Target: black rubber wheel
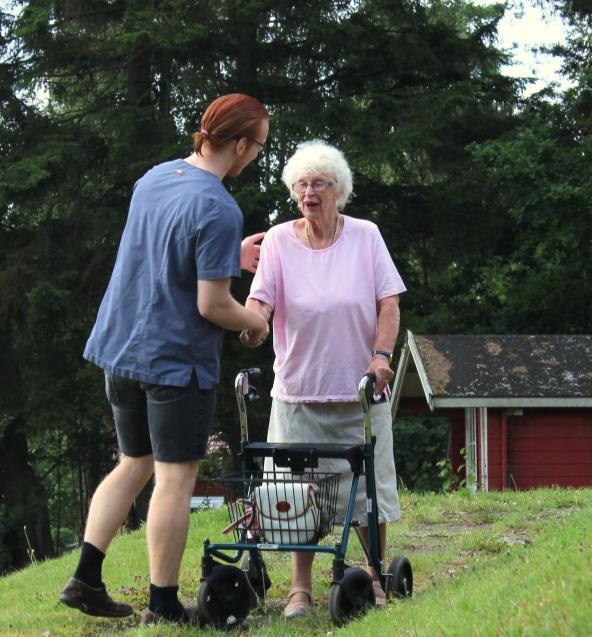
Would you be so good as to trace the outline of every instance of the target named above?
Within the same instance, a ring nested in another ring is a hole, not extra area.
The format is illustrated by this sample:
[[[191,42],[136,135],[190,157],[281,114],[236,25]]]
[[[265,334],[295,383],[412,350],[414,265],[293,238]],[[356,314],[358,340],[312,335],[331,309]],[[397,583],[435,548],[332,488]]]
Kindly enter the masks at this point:
[[[399,599],[407,598],[412,596],[413,588],[413,574],[411,564],[407,558],[398,556],[394,558],[391,562],[387,572],[388,576],[387,579],[385,592],[387,600],[392,598]]]
[[[264,598],[267,590],[271,587],[271,580],[267,572],[265,563],[260,553],[253,558],[250,553],[246,553],[241,560],[240,565],[241,570],[246,573],[247,579],[257,598]]]
[[[237,617],[226,610],[218,598],[214,589],[206,580],[201,582],[197,598],[198,615],[201,621],[216,628],[225,630],[239,625],[246,617]]]
[[[375,605],[375,596],[371,576],[364,570],[352,567],[346,569],[342,580],[333,584],[330,591],[328,603],[330,616],[334,624],[339,627],[344,625],[353,618],[365,614],[367,610]]]

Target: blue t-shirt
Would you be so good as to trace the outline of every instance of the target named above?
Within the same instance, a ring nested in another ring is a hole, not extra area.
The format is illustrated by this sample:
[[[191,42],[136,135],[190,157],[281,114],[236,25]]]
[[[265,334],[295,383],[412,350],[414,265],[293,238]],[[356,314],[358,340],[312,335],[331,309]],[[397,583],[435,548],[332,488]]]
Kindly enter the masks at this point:
[[[238,205],[216,176],[179,159],[158,165],[146,173],[135,185],[128,216],[110,281],[84,352],[85,358],[111,373],[149,383],[188,386],[194,370],[201,389],[209,389],[218,382],[223,329],[200,316],[197,307],[197,280],[216,280],[240,275],[240,250],[243,217]]]

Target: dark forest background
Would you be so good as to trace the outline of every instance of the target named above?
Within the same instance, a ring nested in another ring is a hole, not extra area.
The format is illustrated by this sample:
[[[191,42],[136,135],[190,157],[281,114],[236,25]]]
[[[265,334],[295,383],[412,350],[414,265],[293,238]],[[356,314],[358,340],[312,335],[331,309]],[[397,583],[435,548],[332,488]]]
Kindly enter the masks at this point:
[[[402,299],[402,333],[408,326],[418,333],[588,333],[592,322],[592,50],[592,9],[588,0],[538,0],[544,9],[560,11],[573,26],[567,41],[554,49],[574,87],[561,94],[551,88],[524,98],[524,81],[510,79],[500,72],[508,57],[496,45],[496,31],[504,6],[477,7],[463,0],[218,0],[25,0],[3,3],[0,30],[0,573],[27,564],[32,549],[38,559],[54,555],[80,539],[90,495],[115,461],[115,441],[100,370],[84,362],[81,353],[110,274],[134,181],[155,163],[187,155],[204,106],[220,94],[238,91],[258,96],[271,110],[271,134],[264,154],[238,179],[227,183],[244,211],[246,235],[297,214],[278,176],[298,142],[320,137],[344,150],[354,170],[355,197],[345,212],[377,222],[409,289]],[[266,395],[271,383],[271,345],[254,352],[242,349],[235,334],[227,334],[215,430],[221,443],[236,451],[239,434],[231,380],[240,367],[258,365],[265,371],[259,389]],[[262,436],[270,403],[265,399],[251,406],[252,429]],[[233,290],[244,301],[252,275],[244,275]],[[223,454],[214,454],[204,470],[215,471]]]

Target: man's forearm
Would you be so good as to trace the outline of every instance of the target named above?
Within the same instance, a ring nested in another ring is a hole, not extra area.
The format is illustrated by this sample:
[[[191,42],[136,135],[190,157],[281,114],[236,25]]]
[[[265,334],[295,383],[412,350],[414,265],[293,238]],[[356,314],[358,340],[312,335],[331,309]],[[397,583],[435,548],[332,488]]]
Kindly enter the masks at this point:
[[[215,324],[225,329],[234,331],[249,330],[266,330],[266,322],[261,315],[244,307],[234,299],[230,293],[230,281],[226,280],[198,281],[197,304],[199,313],[205,318]]]
[[[244,329],[253,330],[262,330],[262,317],[257,313],[247,309],[230,296],[229,296],[226,302],[219,302],[215,304],[210,304],[201,314],[208,320],[225,329],[235,331],[240,331]]]

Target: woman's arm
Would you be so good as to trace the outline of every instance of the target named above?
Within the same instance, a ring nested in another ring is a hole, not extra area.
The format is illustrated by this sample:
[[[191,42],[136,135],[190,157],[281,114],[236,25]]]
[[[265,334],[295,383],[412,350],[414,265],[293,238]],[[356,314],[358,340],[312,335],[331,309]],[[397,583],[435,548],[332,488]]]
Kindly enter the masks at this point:
[[[373,351],[380,351],[390,353],[393,351],[399,329],[400,320],[399,301],[399,296],[395,295],[384,298],[377,303],[377,332],[373,347]],[[384,391],[387,385],[394,377],[394,373],[390,368],[390,359],[381,354],[374,355],[366,373],[374,373],[377,379],[375,383],[375,393],[380,395]]]
[[[251,311],[260,315],[266,322],[266,330],[248,330],[246,329],[241,332],[240,339],[241,341],[246,347],[253,348],[260,346],[266,339],[269,333],[269,320],[271,316],[272,310],[271,306],[257,299],[248,298],[244,306]]]

